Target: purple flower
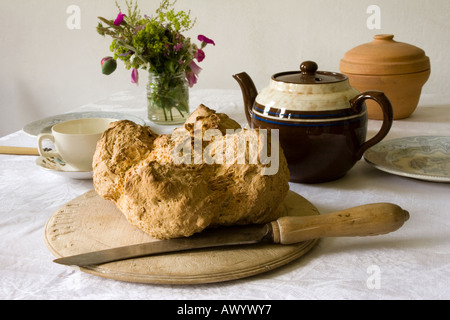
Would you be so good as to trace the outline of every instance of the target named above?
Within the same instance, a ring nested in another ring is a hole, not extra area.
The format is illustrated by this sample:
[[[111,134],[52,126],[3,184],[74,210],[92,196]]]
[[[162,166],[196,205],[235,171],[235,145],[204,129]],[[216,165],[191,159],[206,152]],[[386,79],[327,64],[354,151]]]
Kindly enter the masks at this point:
[[[125,14],[122,14],[120,11],[117,17],[114,22],[115,27],[116,26],[119,26],[122,22],[124,19]]]
[[[199,73],[201,72],[202,68],[201,68],[193,61],[191,61],[186,72],[186,76],[190,87],[192,88],[197,82],[197,78]]]
[[[198,62],[202,62],[204,59],[205,58],[205,54],[203,50],[202,49],[198,49],[195,54],[194,57]]]
[[[122,57],[126,56],[134,54],[133,53],[130,49],[128,52],[117,55]]]
[[[208,44],[212,44],[215,45],[214,41],[211,39],[210,39],[203,35],[199,35],[198,38],[199,41],[203,42],[204,45]]]
[[[131,82],[136,84],[137,86],[139,81],[139,77],[138,70],[134,68],[133,68],[131,75]]]
[[[174,51],[178,52],[182,48],[183,44],[181,43],[179,43],[173,47]]]

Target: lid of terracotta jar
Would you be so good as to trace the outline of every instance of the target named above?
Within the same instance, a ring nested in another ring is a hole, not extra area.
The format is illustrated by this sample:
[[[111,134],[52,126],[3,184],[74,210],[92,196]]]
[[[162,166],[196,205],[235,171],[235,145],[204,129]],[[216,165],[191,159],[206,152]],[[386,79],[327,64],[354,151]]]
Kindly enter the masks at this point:
[[[346,53],[340,63],[340,72],[351,74],[374,75],[385,75],[413,73],[425,71],[430,69],[430,61],[423,50],[415,46],[401,42],[394,41],[394,35],[383,34],[374,36],[374,40],[369,43],[363,44],[352,49]]]
[[[348,79],[346,76],[340,73],[324,71],[318,71],[318,66],[315,62],[311,61],[303,61],[300,66],[300,71],[293,71],[277,73],[272,76],[273,80],[280,82],[295,84],[322,84],[340,82]]]

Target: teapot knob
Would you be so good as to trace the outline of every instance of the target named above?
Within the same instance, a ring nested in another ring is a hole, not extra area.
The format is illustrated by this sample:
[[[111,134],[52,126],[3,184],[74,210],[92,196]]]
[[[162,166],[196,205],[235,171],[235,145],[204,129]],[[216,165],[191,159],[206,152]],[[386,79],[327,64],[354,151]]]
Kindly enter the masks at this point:
[[[302,74],[310,75],[314,75],[318,69],[318,64],[313,61],[305,61],[301,63],[300,68]]]

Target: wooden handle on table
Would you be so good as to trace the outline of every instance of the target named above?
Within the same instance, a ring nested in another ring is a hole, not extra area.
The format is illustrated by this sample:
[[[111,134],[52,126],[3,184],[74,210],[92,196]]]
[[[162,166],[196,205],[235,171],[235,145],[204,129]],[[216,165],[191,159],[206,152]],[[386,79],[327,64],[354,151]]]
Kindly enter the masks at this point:
[[[409,213],[396,205],[388,203],[377,203],[373,204],[364,205],[324,215],[295,217],[295,216],[282,217],[272,223],[274,242],[284,244],[291,244],[303,241],[327,237],[372,236],[392,232],[400,228],[409,218]]]
[[[0,146],[0,154],[4,154],[21,155],[39,155],[39,153],[37,149],[36,148],[22,147],[2,146]]]

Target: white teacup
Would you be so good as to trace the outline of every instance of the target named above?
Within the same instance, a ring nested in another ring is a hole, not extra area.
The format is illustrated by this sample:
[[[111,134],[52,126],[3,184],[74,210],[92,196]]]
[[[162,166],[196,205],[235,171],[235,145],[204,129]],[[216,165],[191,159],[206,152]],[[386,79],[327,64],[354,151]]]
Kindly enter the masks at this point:
[[[62,160],[77,170],[82,171],[92,171],[92,163],[97,143],[103,133],[108,127],[110,123],[116,121],[112,119],[98,118],[90,118],[86,119],[80,119],[67,121],[56,124],[52,127],[51,134],[46,133],[38,135],[38,149],[41,156],[46,157],[56,157]],[[43,140],[51,140],[56,147],[56,151],[45,151],[42,145]]]

